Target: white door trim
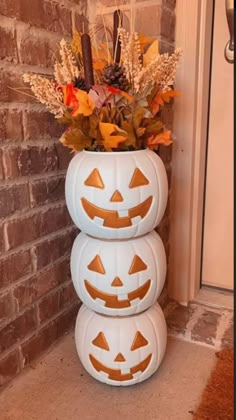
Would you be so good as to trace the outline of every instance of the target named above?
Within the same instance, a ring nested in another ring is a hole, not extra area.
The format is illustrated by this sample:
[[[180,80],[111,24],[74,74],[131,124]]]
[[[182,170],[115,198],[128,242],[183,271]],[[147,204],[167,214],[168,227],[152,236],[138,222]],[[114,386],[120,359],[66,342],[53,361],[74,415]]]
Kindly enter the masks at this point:
[[[212,31],[213,0],[177,0],[176,13],[176,46],[184,49],[177,74],[176,89],[181,91],[181,97],[176,99],[173,131],[177,139],[173,145],[172,168],[172,179],[170,201],[170,252],[168,292],[170,297],[185,305],[196,297],[200,288],[200,276],[204,188],[208,110],[210,58]]]

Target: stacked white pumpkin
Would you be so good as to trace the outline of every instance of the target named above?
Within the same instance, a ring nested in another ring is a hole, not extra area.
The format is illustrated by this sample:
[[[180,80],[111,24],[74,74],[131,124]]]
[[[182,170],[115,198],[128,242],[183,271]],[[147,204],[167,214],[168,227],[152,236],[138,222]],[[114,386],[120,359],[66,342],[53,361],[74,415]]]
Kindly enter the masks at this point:
[[[71,160],[66,177],[66,200],[68,209],[74,222],[81,231],[75,240],[71,255],[71,268],[72,280],[76,291],[83,304],[78,313],[75,330],[76,347],[81,361],[87,371],[96,379],[111,385],[122,386],[131,385],[145,380],[157,370],[164,356],[167,337],[166,325],[163,313],[157,301],[164,285],[166,273],[166,258],[163,243],[158,235],[154,230],[162,218],[166,207],[168,191],[166,171],[160,158],[149,149],[131,152],[80,152]]]

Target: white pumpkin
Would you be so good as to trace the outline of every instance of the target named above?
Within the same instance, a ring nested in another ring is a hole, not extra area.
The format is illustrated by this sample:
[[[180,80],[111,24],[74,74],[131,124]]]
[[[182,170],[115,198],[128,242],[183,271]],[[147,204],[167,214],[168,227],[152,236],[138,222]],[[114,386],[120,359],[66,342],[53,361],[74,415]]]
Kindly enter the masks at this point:
[[[112,316],[116,315],[121,316],[131,315],[145,310],[153,304],[160,295],[164,284],[166,273],[166,258],[163,244],[158,234],[154,230],[152,232],[142,237],[121,241],[109,241],[101,240],[90,237],[83,233],[79,234],[73,244],[71,255],[71,270],[72,280],[77,293],[81,300],[91,309],[100,313]]]
[[[71,161],[67,170],[65,191],[67,207],[74,222],[80,230],[97,238],[118,239],[136,237],[148,233],[158,225],[165,211],[168,193],[167,175],[162,161],[157,154],[147,148],[146,150],[127,152],[93,152],[83,151],[76,154]]]
[[[165,351],[167,339],[167,331],[165,319],[160,307],[157,303],[146,311],[137,315],[125,318],[109,317],[96,313],[92,311],[84,305],[80,309],[76,321],[75,334],[76,347],[81,361],[85,369],[96,379],[111,385],[124,386],[135,384],[144,381],[153,374],[158,368],[163,358]]]

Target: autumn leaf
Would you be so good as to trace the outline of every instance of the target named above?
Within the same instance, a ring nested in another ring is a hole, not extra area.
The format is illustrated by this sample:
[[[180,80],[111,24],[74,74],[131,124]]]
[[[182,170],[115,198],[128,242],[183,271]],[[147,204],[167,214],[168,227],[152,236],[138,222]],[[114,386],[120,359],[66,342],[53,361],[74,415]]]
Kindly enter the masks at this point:
[[[121,128],[127,133],[127,138],[125,142],[124,141],[123,146],[128,147],[133,146],[135,149],[136,145],[136,137],[133,125],[129,122],[125,120],[122,120],[121,124]]]
[[[95,106],[94,103],[89,95],[85,91],[77,89],[77,92],[75,92],[75,95],[78,100],[79,106],[74,110],[72,114],[73,116],[77,116],[79,114],[83,114],[84,116],[88,116],[92,114]]]
[[[165,102],[168,103],[169,103],[171,99],[175,97],[180,96],[180,93],[177,91],[171,89],[171,90],[164,92],[158,91],[157,93],[152,100],[150,107],[151,110],[153,115],[156,115],[159,111],[161,106],[163,106]]]
[[[149,47],[146,53],[144,54],[143,55],[143,66],[145,67],[149,65],[154,58],[156,58],[159,53],[159,46],[157,38]]]
[[[60,141],[63,145],[74,150],[75,151],[80,151],[91,146],[91,138],[90,138],[83,133],[80,129],[76,128],[72,129],[70,129],[66,130],[62,136],[61,135]]]
[[[168,146],[173,142],[171,138],[171,131],[169,130],[167,130],[157,135],[153,135],[148,138],[147,141],[147,146],[151,149],[155,149],[157,148],[159,144],[164,144],[162,145]]]
[[[142,53],[144,52],[144,49],[156,40],[156,38],[148,37],[141,33],[139,35],[139,40]]]
[[[104,140],[104,147],[110,150],[114,148],[118,148],[119,147],[119,143],[124,142],[127,138],[127,134],[125,131],[120,129],[117,125],[110,123],[99,122],[99,128],[102,136]]]

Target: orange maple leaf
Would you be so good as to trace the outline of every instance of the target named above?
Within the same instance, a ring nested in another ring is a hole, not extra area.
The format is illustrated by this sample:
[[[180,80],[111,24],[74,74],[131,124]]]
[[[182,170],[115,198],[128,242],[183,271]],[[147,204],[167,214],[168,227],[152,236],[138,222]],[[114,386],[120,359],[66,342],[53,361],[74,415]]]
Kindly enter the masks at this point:
[[[155,136],[154,135],[150,136],[147,140],[147,146],[151,149],[155,149],[157,148],[159,144],[164,144],[162,145],[168,146],[173,142],[171,138],[171,131],[169,130],[167,130]]]
[[[168,103],[169,103],[171,99],[175,97],[180,96],[180,92],[176,91],[171,89],[165,92],[158,91],[154,98],[153,99],[150,105],[150,108],[153,115],[157,114],[159,112],[160,108],[165,102]]]

